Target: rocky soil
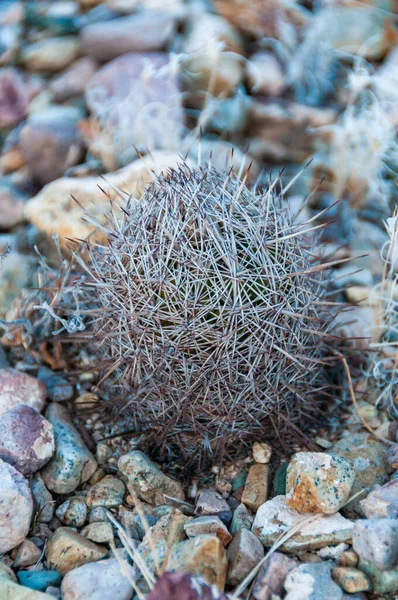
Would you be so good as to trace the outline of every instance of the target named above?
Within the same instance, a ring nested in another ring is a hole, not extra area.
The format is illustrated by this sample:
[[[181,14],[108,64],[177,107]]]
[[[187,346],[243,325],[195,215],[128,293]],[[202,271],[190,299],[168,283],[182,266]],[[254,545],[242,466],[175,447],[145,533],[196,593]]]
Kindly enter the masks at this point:
[[[398,50],[398,4],[393,0],[264,1],[208,0],[3,0],[0,4],[0,320],[3,332],[0,360],[0,596],[9,600],[217,600],[350,600],[395,598],[398,593],[398,452],[396,356],[396,221],[390,219],[397,202]],[[31,289],[42,284],[37,269],[43,257],[50,262],[58,259],[56,239],[66,256],[72,240],[96,237],[96,223],[103,221],[111,199],[116,205],[137,200],[153,177],[184,160],[192,165],[210,162],[221,170],[231,167],[252,185],[262,186],[280,173],[288,202],[303,220],[327,209],[317,222],[332,221],[323,234],[329,260],[353,259],[331,271],[331,301],[354,303],[340,315],[339,334],[350,339],[350,348],[364,352],[366,367],[354,376],[354,399],[347,388],[339,395],[339,415],[328,419],[328,427],[309,433],[320,451],[314,453],[298,442],[289,457],[277,443],[256,442],[247,456],[183,480],[177,458],[166,470],[139,449],[139,440],[127,436],[128,422],[104,420],[90,367],[90,355],[81,351],[81,373],[68,373],[60,348],[52,355],[44,345],[39,352],[26,352],[30,340],[24,339],[19,349],[8,323],[20,315],[21,304]],[[387,283],[382,283],[386,263],[391,267]],[[381,284],[389,299],[380,303]]]

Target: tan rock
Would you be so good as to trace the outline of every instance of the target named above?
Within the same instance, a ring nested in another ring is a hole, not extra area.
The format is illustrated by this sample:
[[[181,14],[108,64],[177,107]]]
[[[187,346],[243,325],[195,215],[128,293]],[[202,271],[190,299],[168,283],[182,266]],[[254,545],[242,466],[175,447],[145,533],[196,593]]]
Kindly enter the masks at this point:
[[[18,548],[14,558],[13,567],[18,569],[25,568],[29,566],[34,565],[40,558],[42,553],[40,549],[31,541],[26,539]]]
[[[166,568],[169,571],[175,571],[188,573],[200,576],[211,585],[216,585],[220,590],[224,590],[228,565],[225,551],[220,541],[216,536],[206,535],[201,535],[192,539],[181,542],[173,547],[169,556]]]
[[[252,447],[253,457],[256,463],[265,464],[269,463],[271,458],[272,452],[272,447],[268,444],[264,442],[260,443],[259,442],[255,442]]]
[[[114,538],[113,528],[110,522],[93,522],[88,525],[81,530],[81,535],[86,538],[93,542],[101,544],[113,542]]]
[[[225,525],[217,516],[206,516],[193,519],[186,523],[184,527],[186,533],[189,538],[193,538],[199,535],[205,534],[214,535],[218,537],[223,545],[226,546],[232,539],[232,537]]]
[[[75,568],[88,563],[98,561],[107,556],[107,552],[106,548],[95,544],[69,528],[63,527],[59,527],[49,539],[46,548],[46,557],[50,568],[58,571],[62,577],[67,573]]]
[[[249,471],[245,484],[244,490],[242,495],[241,502],[250,508],[254,513],[263,504],[264,504],[268,497],[270,482],[270,470],[268,465],[259,463],[252,466]]]
[[[335,582],[345,591],[349,593],[357,593],[371,590],[370,582],[367,576],[361,571],[355,568],[341,567],[335,567],[332,572],[332,576]]]
[[[61,178],[47,185],[31,200],[25,206],[25,217],[42,231],[51,236],[55,233],[59,236],[61,243],[66,244],[68,238],[85,239],[96,230],[96,224],[82,220],[85,216],[89,216],[94,222],[98,221],[103,223],[105,219],[104,214],[109,211],[110,200],[114,201],[114,207],[124,204],[130,196],[133,200],[139,198],[148,184],[158,175],[168,169],[175,167],[183,161],[178,154],[160,151],[134,161],[127,166],[114,173],[109,173],[102,177],[97,176],[78,178]],[[125,195],[126,200],[122,199],[119,194]],[[100,237],[97,231],[95,238]]]

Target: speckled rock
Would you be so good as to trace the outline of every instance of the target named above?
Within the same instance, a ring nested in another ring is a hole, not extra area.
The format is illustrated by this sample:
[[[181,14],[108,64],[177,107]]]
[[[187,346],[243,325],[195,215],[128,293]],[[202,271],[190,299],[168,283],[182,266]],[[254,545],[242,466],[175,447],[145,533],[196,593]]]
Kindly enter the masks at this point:
[[[172,15],[165,12],[143,12],[138,14],[88,25],[82,29],[80,39],[82,52],[94,59],[105,62],[124,54],[131,52],[143,52],[163,50],[173,34],[175,21]]]
[[[224,590],[227,570],[227,560],[225,551],[220,541],[216,536],[204,535],[200,535],[192,539],[178,543],[172,547],[166,566],[166,570],[183,572],[203,577],[204,580],[211,585],[216,585],[220,590]]]
[[[241,529],[234,537],[228,548],[227,553],[228,564],[227,579],[228,585],[235,586],[239,584],[260,561],[264,556],[264,549],[261,543],[255,535],[250,531],[246,529]]]
[[[44,407],[46,398],[46,389],[42,382],[32,376],[12,368],[0,368],[0,415],[19,405],[23,404],[35,409],[40,413]]]
[[[185,573],[177,573],[166,572],[157,580],[152,590],[147,596],[147,600],[227,600],[227,596],[214,586],[209,586],[202,578]]]
[[[46,557],[50,568],[58,571],[61,576],[76,568],[88,563],[94,562],[106,557],[107,553],[106,548],[95,544],[69,528],[63,527],[59,527],[53,534],[48,541],[46,548]]]
[[[198,491],[196,499],[195,514],[198,516],[208,516],[213,515],[218,516],[223,523],[228,526],[232,517],[232,513],[228,504],[221,494],[212,489],[202,489]]]
[[[388,570],[382,570],[377,568],[372,562],[360,559],[358,568],[368,576],[371,582],[373,592],[379,594],[390,594],[398,591],[398,566],[396,566],[392,569]]]
[[[287,592],[284,600],[326,600],[342,600],[343,593],[340,587],[334,583],[331,577],[331,566],[327,563],[321,563],[317,564],[302,564],[287,575],[284,586]]]
[[[366,518],[387,518],[398,519],[398,479],[394,479],[381,487],[376,489],[367,496],[363,503],[363,507]]]
[[[31,489],[34,502],[34,508],[37,522],[48,523],[53,518],[54,512],[54,502],[51,493],[47,489],[40,475],[37,473],[31,482]]]
[[[374,564],[379,570],[388,570],[394,568],[398,562],[398,519],[376,519],[361,519],[356,521],[353,529],[352,536],[353,549],[359,557]]]
[[[302,513],[311,512],[319,512],[325,514],[334,514],[345,504],[349,497],[355,478],[355,473],[350,461],[341,457],[319,452],[301,452],[295,454],[288,465],[286,487],[286,499],[289,506]]]
[[[333,569],[332,574],[333,580],[345,591],[349,593],[354,593],[366,591],[370,591],[371,587],[369,580],[363,572],[355,568],[341,567],[337,567]]]
[[[120,506],[119,511],[119,518],[124,527],[130,532],[130,535],[136,539],[142,540],[148,530],[148,528],[154,526],[163,517],[173,514],[173,508],[168,505],[160,505],[155,507],[142,503],[138,509],[130,510],[123,506]]]
[[[137,495],[146,502],[153,505],[165,504],[166,496],[177,499],[184,500],[185,496],[180,484],[163,473],[156,464],[149,459],[140,451],[135,451],[121,457],[118,462],[119,469],[127,478],[127,486],[131,494]]]
[[[63,580],[61,588],[62,596],[62,600],[130,600],[133,595],[133,588],[127,577],[122,571],[118,560],[114,558],[94,563],[92,563],[81,566],[67,573]],[[131,579],[135,580],[135,572],[134,568],[126,564],[126,568]]]
[[[37,570],[35,571],[19,571],[17,574],[18,580],[22,586],[31,590],[41,591],[43,592],[50,586],[54,586],[58,587],[61,583],[61,578],[58,572],[53,570],[47,570],[43,571]],[[31,599],[29,596],[27,600]]]
[[[112,524],[108,522],[92,522],[81,530],[81,535],[86,538],[96,543],[102,544],[109,543],[114,541],[114,536]]]
[[[387,447],[372,436],[366,432],[357,432],[344,437],[332,446],[331,453],[344,457],[352,462],[355,472],[355,478],[351,493],[352,496],[361,491],[371,491],[375,486],[384,484],[387,480],[388,476]],[[351,502],[343,509],[345,514],[352,516],[356,514],[362,514],[360,504],[365,495],[362,495]]]
[[[82,142],[76,125],[80,117],[80,112],[72,107],[56,106],[39,111],[31,115],[21,130],[19,146],[32,175],[43,185],[61,177],[67,169],[77,164],[82,156]]]
[[[25,476],[29,476],[38,470],[46,464],[54,453],[54,437],[52,425],[34,409],[28,406],[22,404],[0,415],[0,458],[13,466]]]
[[[246,480],[245,485],[241,499],[241,502],[250,508],[254,512],[267,500],[270,486],[270,467],[266,464],[255,464],[250,469]]]
[[[232,519],[230,525],[230,532],[233,537],[237,532],[243,528],[250,530],[253,522],[253,518],[248,510],[244,504],[239,504],[233,513]]]
[[[87,516],[87,506],[83,499],[79,497],[73,497],[69,498],[59,506],[55,513],[56,515],[63,525],[78,528],[83,526],[86,520]]]
[[[312,550],[321,548],[328,545],[337,544],[351,540],[354,523],[344,518],[338,513],[334,515],[324,515],[313,522],[304,526],[281,547],[287,552],[293,552],[297,550]],[[257,512],[253,524],[252,530],[266,547],[270,547],[279,537],[283,533],[293,526],[304,516],[288,506],[284,496],[277,496],[262,505]]]
[[[217,516],[203,516],[190,520],[185,524],[184,529],[188,538],[193,538],[199,535],[203,534],[216,535],[220,540],[224,547],[232,540],[232,536],[226,527]]]
[[[68,69],[51,80],[49,85],[49,89],[52,94],[55,101],[58,102],[63,102],[77,96],[83,94],[86,84],[95,73],[97,65],[90,57],[82,57],[68,67]]]
[[[13,567],[15,569],[19,569],[28,567],[38,562],[40,558],[42,553],[41,549],[37,546],[30,540],[26,539],[22,543],[18,548],[14,558]]]
[[[117,507],[123,503],[123,500],[126,489],[124,483],[119,479],[111,475],[107,475],[97,483],[90,488],[87,497],[87,504],[90,508],[99,507],[101,506],[107,508]]]
[[[33,509],[33,501],[28,482],[23,475],[19,473],[16,469],[4,461],[0,460],[0,479],[1,483],[0,504],[0,553],[5,553],[22,543],[27,535],[29,530]]]
[[[255,581],[252,593],[253,600],[272,600],[276,596],[282,597],[284,590],[284,582],[287,576],[293,569],[297,568],[298,563],[280,552],[273,552],[261,566]]]
[[[65,68],[77,58],[79,51],[79,44],[77,39],[73,36],[64,36],[45,39],[28,45],[23,48],[21,52],[21,59],[25,67],[30,71],[41,71],[56,72]]]
[[[87,448],[74,426],[66,408],[60,404],[53,403],[48,406],[46,413],[46,418],[52,423],[54,430],[56,449],[54,456],[41,472],[42,477],[45,484],[48,489],[59,494],[65,494],[73,492],[80,484],[88,480],[97,468],[97,464],[93,455]]]

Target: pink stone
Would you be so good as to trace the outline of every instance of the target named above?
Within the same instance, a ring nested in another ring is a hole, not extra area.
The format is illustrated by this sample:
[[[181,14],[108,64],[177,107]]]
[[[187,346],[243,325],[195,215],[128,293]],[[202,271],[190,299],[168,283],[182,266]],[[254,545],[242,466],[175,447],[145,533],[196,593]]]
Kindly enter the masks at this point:
[[[44,408],[46,397],[46,389],[43,382],[30,375],[12,368],[0,368],[0,415],[17,406],[23,404],[35,409],[39,412]]]

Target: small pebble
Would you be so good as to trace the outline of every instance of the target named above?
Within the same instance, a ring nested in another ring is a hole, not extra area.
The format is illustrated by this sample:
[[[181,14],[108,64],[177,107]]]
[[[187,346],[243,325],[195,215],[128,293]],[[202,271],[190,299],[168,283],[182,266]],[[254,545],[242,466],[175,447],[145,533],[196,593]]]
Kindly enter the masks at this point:
[[[345,591],[349,593],[353,593],[369,591],[371,590],[371,586],[369,580],[363,572],[355,568],[343,567],[340,566],[333,569],[332,574],[333,580]]]
[[[241,502],[254,512],[267,500],[270,486],[270,469],[268,465],[264,464],[255,464],[250,469],[246,480],[245,485],[241,499]]]
[[[59,506],[55,513],[63,525],[78,528],[83,526],[86,520],[87,516],[87,506],[85,502],[79,497],[73,497],[68,499],[63,503]]]

